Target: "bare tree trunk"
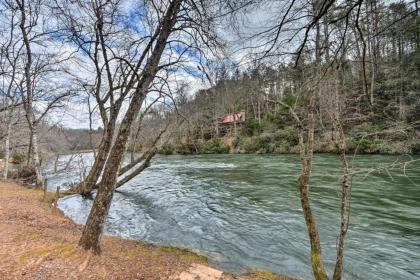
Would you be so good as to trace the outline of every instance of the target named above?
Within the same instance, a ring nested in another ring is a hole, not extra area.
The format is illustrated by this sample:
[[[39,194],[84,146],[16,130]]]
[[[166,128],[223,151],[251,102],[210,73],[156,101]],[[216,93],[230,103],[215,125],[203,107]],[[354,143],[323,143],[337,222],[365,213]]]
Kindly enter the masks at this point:
[[[152,144],[150,149],[141,155],[140,157],[132,159],[130,163],[120,168],[119,171],[118,176],[120,176],[127,172],[133,168],[138,164],[144,160],[148,159],[150,157],[149,161],[155,155],[157,151],[156,146],[158,142],[161,138],[164,133],[165,133],[169,126],[169,121],[165,128],[161,130],[157,137],[154,140]]]
[[[4,160],[3,173],[3,177],[4,179],[8,179],[9,162],[10,154],[10,136],[12,124],[12,119],[13,118],[9,117],[6,131],[5,142],[5,153]],[[11,113],[10,113],[11,115],[13,114]]]
[[[336,89],[336,94],[334,101],[332,117],[333,126],[339,136],[335,140],[341,163],[343,175],[341,185],[342,189],[341,193],[340,218],[340,231],[338,239],[336,262],[333,276],[333,280],[340,280],[342,277],[344,266],[344,244],[349,224],[350,206],[351,188],[349,167],[346,155],[346,137],[341,122],[339,100],[343,100],[344,94],[343,87],[344,87],[342,67],[338,70],[338,79]]]
[[[43,184],[43,176],[41,168],[41,163],[39,151],[37,135],[37,129],[36,125],[33,125],[31,129],[32,131],[32,141],[33,145],[32,154],[33,162],[35,170],[36,176],[36,186],[41,187]]]
[[[260,127],[261,125],[261,113],[260,102],[258,99],[257,104],[258,118],[258,123]]]
[[[136,93],[131,102],[128,110],[121,125],[115,142],[111,149],[104,168],[102,179],[98,186],[98,191],[88,218],[81,237],[79,244],[82,247],[86,250],[91,250],[96,254],[100,254],[100,238],[113,196],[120,164],[124,154],[132,120],[134,119],[136,113],[135,109],[140,108],[141,104],[144,99],[145,91],[137,92]]]
[[[416,48],[419,49],[420,47],[420,14],[419,16],[420,11],[419,6],[419,0],[416,0],[414,1],[416,13],[415,23],[416,29]]]
[[[314,108],[315,98],[313,94],[311,94],[309,102],[309,107],[307,111],[306,144],[305,141],[305,129],[304,124],[292,107],[281,101],[274,101],[289,109],[290,114],[294,119],[298,127],[298,137],[301,165],[302,163],[302,172],[298,179],[298,183],[300,194],[301,203],[308,232],[311,248],[311,263],[314,276],[316,280],[328,280],[323,261],[321,252],[320,237],[317,228],[314,216],[311,209],[309,196],[310,186],[309,184],[311,175],[313,155],[314,132],[315,124]]]
[[[138,84],[127,111],[121,123],[115,142],[112,147],[106,162],[101,182],[99,184],[97,195],[95,199],[80,240],[78,244],[86,250],[92,250],[95,254],[100,254],[100,236],[102,233],[104,224],[110,207],[117,181],[118,172],[126,146],[132,123],[137,116],[144,100],[147,94],[148,89],[158,70],[159,63],[168,38],[177,19],[177,15],[181,5],[182,0],[173,0],[170,4],[162,21],[163,21],[159,36],[153,51],[143,71],[143,74]]]
[[[27,154],[26,165],[29,166],[31,165],[32,159],[32,150],[33,144],[32,146],[33,141],[32,132],[30,129],[29,141],[28,145]]]
[[[89,117],[89,140],[90,148],[92,149],[94,157],[95,158],[97,157],[96,152],[96,148],[93,143],[93,139],[92,135],[93,133],[93,129],[92,125],[93,121],[92,119],[93,111],[91,108],[90,96],[88,96],[87,103],[88,103]]]
[[[23,99],[24,108],[26,113],[26,117],[30,131],[30,143],[28,151],[28,165],[33,162],[36,174],[36,186],[42,186],[43,182],[43,178],[40,163],[39,149],[38,148],[37,130],[33,106],[33,83],[31,71],[33,59],[32,55],[32,51],[28,34],[26,18],[26,13],[27,13],[24,1],[16,1],[21,14],[21,17],[19,26],[21,31],[22,37],[26,52],[26,61],[24,69],[25,85],[25,91],[26,96]]]
[[[129,181],[138,175],[148,167],[150,166],[150,162],[152,158],[153,158],[157,151],[157,149],[155,146],[153,149],[146,154],[145,153],[144,161],[139,167],[134,170],[129,174],[119,181],[117,183],[115,188],[117,189],[118,188],[122,186]]]
[[[111,121],[110,121],[105,129],[102,139],[97,151],[93,166],[90,170],[88,175],[82,183],[74,190],[83,195],[87,195],[91,193],[95,186],[101,174],[105,164],[107,156],[109,152],[111,146],[112,140],[112,133],[114,126]]]
[[[307,116],[307,126],[306,147],[304,141],[304,129],[301,122],[299,129],[299,140],[300,154],[302,165],[302,172],[298,180],[300,193],[301,203],[307,227],[311,248],[311,263],[314,276],[316,280],[327,280],[328,278],[325,269],[321,251],[320,236],[316,225],[315,218],[311,210],[309,192],[310,187],[309,184],[312,170],[313,152],[314,139],[315,121],[314,110],[315,112],[315,93],[313,88],[310,93]],[[317,22],[315,26],[316,27],[315,50],[315,64],[313,76],[314,78],[314,83],[320,83],[320,78],[319,78],[321,62],[321,43],[320,36],[321,31],[319,22]],[[313,9],[316,15],[319,9],[320,3],[318,0],[313,1]],[[319,84],[314,88],[319,91]]]
[[[378,30],[378,26],[377,5],[376,0],[370,0],[370,7],[372,34],[374,35],[370,35],[369,26],[368,27],[368,44],[370,48],[371,73],[371,79],[370,98],[370,102],[372,106],[374,103],[374,97],[376,78],[378,70],[377,71],[378,66],[379,46],[376,35],[374,36]],[[369,7],[366,7],[367,12]]]
[[[340,225],[340,230],[337,247],[337,251],[336,262],[334,271],[333,280],[338,280],[342,278],[343,271],[344,265],[344,244],[347,233],[349,222],[350,207],[351,187],[349,177],[349,168],[345,152],[345,142],[346,140],[342,128],[339,128],[339,140],[338,138],[339,143],[337,144],[341,163],[343,172],[342,182],[341,203],[340,207],[341,211],[340,216],[341,220]]]
[[[135,162],[136,161],[135,156],[136,150],[137,152],[138,145],[137,140],[140,134],[141,128],[141,124],[142,118],[140,117],[138,121],[138,125],[136,131],[136,133],[131,135],[130,138],[131,149],[130,158],[131,163]]]
[[[306,145],[305,148],[304,142],[303,129],[300,128],[299,138],[302,164],[302,173],[298,180],[300,193],[301,203],[308,231],[309,238],[311,246],[311,263],[314,276],[316,280],[324,280],[328,279],[325,269],[322,257],[319,232],[318,232],[314,216],[310,207],[309,188],[309,183],[311,174],[313,155],[314,127],[315,117],[314,118],[313,108],[311,108],[308,114],[308,125]],[[311,97],[312,100],[315,97]]]

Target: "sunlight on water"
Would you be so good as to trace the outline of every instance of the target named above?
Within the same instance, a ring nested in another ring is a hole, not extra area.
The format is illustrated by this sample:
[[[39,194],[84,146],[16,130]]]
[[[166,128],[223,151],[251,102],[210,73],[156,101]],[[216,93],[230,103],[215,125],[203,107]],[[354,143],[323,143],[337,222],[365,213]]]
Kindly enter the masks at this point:
[[[207,256],[211,263],[225,270],[240,273],[256,269],[263,269],[306,279],[312,278],[309,262],[309,244],[295,181],[301,169],[296,155],[199,155],[195,156],[157,156],[149,169],[122,188],[115,195],[106,227],[106,233],[161,244],[168,244],[187,248]],[[402,171],[393,171],[391,176],[384,172],[380,174],[360,175],[353,179],[353,189],[350,224],[345,257],[346,279],[420,279],[420,163],[409,166],[405,177]],[[339,206],[340,174],[338,158],[331,155],[316,155],[313,170],[311,197],[321,236],[323,253],[329,273],[332,273],[335,256],[335,246],[339,223]],[[72,160],[69,170],[55,173],[53,161],[45,169],[52,191],[57,185],[80,180],[80,170],[86,170],[86,165],[92,158],[92,154],[83,154]],[[76,195],[59,200],[59,208],[77,223],[85,223],[92,201]],[[371,167],[392,163],[398,157],[373,155],[357,157],[355,164],[359,168],[365,168],[367,172]],[[63,156],[57,165],[63,167],[71,156]]]

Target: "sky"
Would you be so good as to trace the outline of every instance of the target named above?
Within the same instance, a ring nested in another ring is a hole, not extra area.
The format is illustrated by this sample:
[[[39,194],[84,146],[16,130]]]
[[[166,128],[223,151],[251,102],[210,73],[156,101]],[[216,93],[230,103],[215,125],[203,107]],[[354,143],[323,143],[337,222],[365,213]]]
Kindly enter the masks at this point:
[[[226,45],[225,49],[216,51],[217,59],[237,66],[241,69],[246,69],[254,60],[250,53],[263,53],[271,47],[270,40],[276,32],[275,28],[267,33],[261,33],[279,22],[285,14],[291,2],[286,0],[266,0],[264,1],[256,1],[264,4],[250,6],[242,12],[237,13],[234,21],[229,17],[218,18],[215,27],[216,32]],[[31,45],[36,54],[42,53],[45,48],[54,55],[54,59],[65,59],[65,71],[58,73],[52,73],[45,82],[54,85],[49,87],[49,91],[55,92],[75,90],[77,83],[93,84],[95,80],[95,70],[86,55],[60,31],[48,35],[50,40],[37,40]],[[155,20],[145,21],[141,19],[148,10],[143,7],[144,0],[120,0],[121,10],[115,25],[115,30],[122,29],[129,30],[129,34],[116,40],[106,42],[109,48],[119,56],[128,55],[119,51],[117,45],[130,42],[144,44],[134,41],[145,35],[149,34],[155,25]],[[302,32],[293,37],[297,29],[296,26],[301,26],[306,22],[310,7],[307,1],[294,1],[295,5],[290,11],[287,18],[294,21],[286,21],[277,44],[272,49],[276,54],[289,53],[296,50],[302,37]],[[86,93],[72,98],[66,105],[50,112],[47,121],[53,124],[58,124],[68,128],[89,128],[89,114],[86,102]],[[183,66],[191,71],[172,67],[168,84],[173,90],[178,82],[182,81],[188,84],[189,94],[193,95],[200,89],[207,88],[211,85],[198,70],[198,56],[193,52],[188,52],[184,57]],[[60,25],[60,21],[46,10],[39,20],[39,28],[48,28],[52,30]],[[82,30],[89,29],[92,23],[89,18],[89,14],[79,10],[72,10],[72,16],[77,18],[77,23],[82,25]],[[10,24],[10,17],[0,4],[0,40],[4,40],[3,34],[7,34],[7,25]],[[165,51],[162,61],[171,61],[186,48],[179,46],[172,42],[174,52]],[[97,113],[94,117],[93,127],[103,126]],[[37,109],[41,111],[46,105],[42,102],[36,102]],[[148,18],[157,17],[155,12],[149,11]],[[205,46],[204,49],[211,58],[216,59]],[[186,38],[179,37],[174,39],[181,40]],[[276,59],[270,58],[274,64]],[[153,98],[154,94],[150,94],[149,98]],[[212,7],[211,12],[218,7]],[[134,52],[134,47],[128,53]],[[155,3],[162,3],[165,1],[158,1]],[[258,37],[252,36],[259,33]],[[287,61],[282,57],[282,61]]]
[[[214,28],[227,47],[222,51],[217,51],[216,55],[223,60],[245,68],[250,62],[249,47],[257,45],[257,41],[251,35],[268,28],[273,22],[273,18],[279,18],[278,12],[287,1],[278,0],[266,1],[264,5],[254,6],[247,10],[245,14],[238,13],[234,22],[226,18],[220,19]],[[68,91],[75,90],[77,83],[93,84],[96,76],[94,67],[86,55],[73,43],[69,39],[63,40],[67,35],[59,31],[47,35],[49,40],[38,41],[32,44],[34,52],[38,54],[47,49],[55,55],[55,59],[64,59],[65,72],[53,73],[47,77],[46,81],[54,85],[53,91],[58,94],[62,91]],[[142,5],[140,0],[122,0],[120,13],[124,16],[116,22],[115,29],[124,29],[129,30],[130,36],[107,42],[110,49],[118,55],[124,56],[126,53],[119,53],[118,45],[138,39],[145,35],[150,34],[154,24],[141,20],[146,10]],[[87,93],[77,92],[80,94],[70,99],[60,108],[50,111],[46,120],[52,124],[57,124],[67,128],[89,129],[89,112],[86,101]],[[173,68],[169,76],[169,84],[173,91],[178,81],[182,81],[188,84],[189,94],[193,95],[200,89],[207,88],[211,85],[198,70],[199,63],[197,54],[193,52],[187,52],[184,56],[185,60],[182,64],[184,68]],[[39,28],[48,28],[52,30],[58,26],[62,28],[62,22],[55,17],[48,15],[48,10],[40,20]],[[79,10],[72,10],[72,16],[76,17],[78,22],[83,25],[82,30],[89,29],[89,14]],[[174,52],[165,52],[162,61],[173,61],[185,47],[175,45]],[[97,113],[94,115],[92,127],[96,128],[103,126]],[[45,102],[36,102],[37,109],[41,112],[45,106]],[[202,48],[210,58],[216,59],[207,48]],[[0,20],[0,25],[6,25],[7,21]],[[264,51],[264,46],[259,46],[257,50]],[[178,37],[173,39],[182,40],[186,38]],[[122,114],[127,106],[124,103]],[[149,99],[156,95],[150,94]],[[95,101],[91,99],[93,106]],[[89,39],[82,36],[85,40]]]
[[[82,129],[89,129],[89,110],[87,104],[87,94],[83,94],[70,99],[66,106],[50,112],[47,121],[53,124],[57,124],[67,128]],[[86,55],[70,42],[61,45],[61,51],[63,55],[70,54],[75,58],[66,62],[66,68],[68,72],[78,80],[91,84],[95,81],[95,71],[92,64]],[[131,32],[132,38],[127,38],[127,40],[132,40],[151,33],[147,30],[148,26],[141,19],[143,11],[141,5],[139,5],[140,1],[122,1],[122,7],[121,12],[126,16],[122,20],[118,22],[116,29],[121,28],[127,29]],[[188,84],[188,88],[191,94],[209,86],[202,78],[197,70],[196,55],[192,52],[187,53],[185,62],[181,64],[191,71],[188,73],[182,69],[173,68],[169,80],[172,90],[176,87],[176,82],[182,81]],[[97,112],[93,115],[93,128],[101,127],[102,123]],[[163,62],[173,61],[176,56],[174,53],[165,52],[162,59]],[[117,44],[124,44],[124,42],[118,42],[114,41],[109,43],[109,47],[118,54]],[[122,118],[124,112],[128,104],[124,104],[119,117]],[[183,52],[183,47],[175,47],[175,51]],[[156,94],[150,93],[148,98],[149,102]],[[65,75],[61,76],[62,80],[69,79],[69,75]],[[80,14],[78,19],[82,20],[86,15]],[[91,97],[91,101],[95,106],[95,100]],[[42,110],[43,105],[39,104],[39,110]],[[102,79],[106,80],[105,75]]]

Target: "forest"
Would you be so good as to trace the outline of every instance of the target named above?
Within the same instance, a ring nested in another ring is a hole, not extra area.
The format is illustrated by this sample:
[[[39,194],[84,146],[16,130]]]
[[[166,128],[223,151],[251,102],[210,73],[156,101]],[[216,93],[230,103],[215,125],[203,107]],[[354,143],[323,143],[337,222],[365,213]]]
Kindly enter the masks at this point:
[[[420,109],[419,100],[419,56],[418,45],[419,29],[416,9],[403,2],[393,3],[383,3],[374,1],[365,5],[364,16],[360,15],[360,26],[343,23],[331,26],[325,20],[319,27],[320,60],[326,70],[320,75],[326,92],[317,96],[315,148],[315,152],[335,152],[334,143],[334,128],[331,122],[331,91],[335,90],[336,71],[327,68],[341,69],[341,84],[343,93],[340,103],[340,112],[348,142],[347,146],[348,152],[369,153],[402,154],[419,153],[418,137]],[[181,94],[176,101],[178,108],[190,116],[184,130],[179,132],[177,141],[162,147],[162,152],[171,153],[222,152],[255,153],[297,153],[297,140],[295,123],[288,113],[287,107],[280,105],[280,101],[294,107],[303,106],[298,99],[299,89],[310,74],[304,72],[313,65],[313,49],[307,47],[302,50],[302,54],[298,63],[287,61],[274,62],[256,61],[245,67],[240,67],[230,61],[220,62],[213,75],[214,85],[193,95]],[[218,117],[245,111],[246,119],[238,130],[231,129],[225,136],[229,141],[220,141],[216,126]],[[340,42],[337,34],[331,34],[335,28],[344,28],[343,32],[347,32],[345,40]],[[339,7],[330,9],[332,19],[342,11]],[[337,55],[337,43],[341,49]],[[188,90],[181,87],[182,91]]]
[[[57,195],[64,189],[66,195],[75,195],[91,202],[77,247],[94,256],[102,255],[101,237],[106,228],[115,194],[121,192],[154,170],[154,164],[172,154],[194,160],[194,155],[232,154],[270,154],[277,157],[293,155],[297,162],[292,185],[298,197],[306,233],[311,275],[315,279],[346,279],[345,245],[349,228],[353,178],[365,172],[367,176],[376,172],[387,174],[398,171],[408,178],[405,170],[417,163],[420,150],[420,1],[353,0],[349,1],[321,0],[302,1],[264,0],[163,0],[0,0],[0,135],[3,179],[19,181],[36,189],[51,191],[51,164],[57,177],[60,163],[64,166],[58,175],[70,178],[75,158],[82,160],[83,168],[76,180],[69,180],[57,187]],[[333,258],[321,253],[321,233],[316,224],[318,208],[310,195],[319,154],[333,155],[336,161],[336,237]],[[385,166],[359,169],[353,164],[358,155],[399,156]],[[92,156],[86,164],[84,154]],[[417,186],[417,177],[409,182]]]

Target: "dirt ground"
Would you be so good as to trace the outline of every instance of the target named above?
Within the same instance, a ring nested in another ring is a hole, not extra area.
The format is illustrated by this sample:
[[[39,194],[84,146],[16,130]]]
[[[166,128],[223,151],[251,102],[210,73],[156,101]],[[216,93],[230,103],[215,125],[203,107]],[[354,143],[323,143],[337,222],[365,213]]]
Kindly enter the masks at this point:
[[[240,279],[244,280],[257,279],[279,279],[286,280],[291,278],[279,276],[266,272],[257,272],[252,275],[242,276],[234,276],[209,267],[205,258],[181,249],[151,245],[136,241],[127,240],[106,236],[102,237],[102,253],[99,257],[92,255],[78,248],[77,243],[81,233],[81,227],[63,216],[60,212],[52,206],[55,198],[54,194],[48,193],[45,197],[42,191],[28,189],[12,182],[4,182],[0,183],[0,279],[130,279],[162,279],[181,280],[206,279],[210,280],[223,279]]]

